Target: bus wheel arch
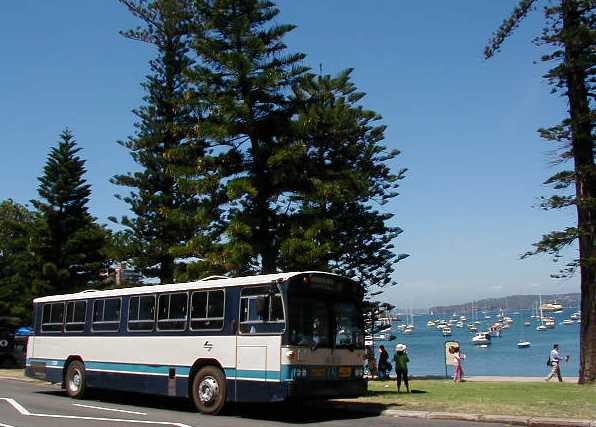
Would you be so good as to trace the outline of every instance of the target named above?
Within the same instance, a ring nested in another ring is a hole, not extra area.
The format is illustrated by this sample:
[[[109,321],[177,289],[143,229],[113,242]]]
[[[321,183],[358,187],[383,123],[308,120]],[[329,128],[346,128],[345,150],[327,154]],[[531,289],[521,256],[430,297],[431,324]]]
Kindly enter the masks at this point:
[[[189,377],[189,396],[193,404],[202,414],[209,415],[216,415],[222,410],[226,400],[226,382],[225,371],[217,361],[212,359],[198,359],[191,369]]]
[[[86,374],[84,362],[80,356],[70,356],[65,363],[64,370],[64,380],[63,384],[69,396],[76,399],[82,399],[85,395],[87,390],[86,379]]]
[[[84,362],[81,356],[77,355],[69,355],[65,361],[64,364],[62,371],[62,377],[63,379],[62,388],[64,388],[66,375],[69,364],[75,360],[80,362],[84,364]]]

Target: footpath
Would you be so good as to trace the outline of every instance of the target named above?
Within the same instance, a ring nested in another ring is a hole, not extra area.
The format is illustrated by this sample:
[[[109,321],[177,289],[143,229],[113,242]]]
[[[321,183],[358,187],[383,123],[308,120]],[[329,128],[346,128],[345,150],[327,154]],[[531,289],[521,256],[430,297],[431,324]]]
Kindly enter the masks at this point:
[[[596,417],[589,419],[576,419],[574,415],[566,418],[543,416],[534,416],[476,413],[472,411],[451,411],[399,409],[404,403],[395,400],[400,398],[420,396],[424,393],[441,393],[440,389],[435,391],[436,383],[445,386],[453,386],[457,394],[466,394],[459,391],[464,391],[465,383],[456,385],[444,380],[436,380],[417,378],[412,378],[411,382],[417,387],[428,391],[413,390],[411,394],[397,394],[392,391],[386,391],[389,385],[393,388],[394,381],[379,382],[371,380],[369,388],[371,395],[356,399],[304,402],[308,406],[321,409],[335,409],[360,414],[398,418],[413,418],[433,420],[470,421],[477,422],[506,424],[516,426],[543,427],[596,427]],[[466,377],[466,381],[475,388],[472,392],[476,392],[478,387],[494,387],[495,383],[502,383],[512,388],[517,384],[527,387],[531,383],[542,383],[541,386],[552,386],[553,391],[557,389],[557,384],[544,385],[544,379],[539,377],[479,377]],[[0,379],[10,379],[29,382],[36,382],[40,381],[24,377],[22,369],[0,369]],[[590,386],[580,386],[589,388],[583,390],[587,393],[593,393],[596,397],[596,387]],[[576,382],[577,378],[565,378],[569,383]],[[434,406],[433,401],[429,401],[425,404],[430,408]],[[557,404],[565,404],[562,398]]]

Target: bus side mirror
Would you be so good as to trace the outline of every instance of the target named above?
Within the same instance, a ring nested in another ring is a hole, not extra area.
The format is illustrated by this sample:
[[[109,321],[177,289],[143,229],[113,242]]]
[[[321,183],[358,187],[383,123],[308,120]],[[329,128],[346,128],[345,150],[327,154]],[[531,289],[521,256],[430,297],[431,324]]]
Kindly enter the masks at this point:
[[[238,321],[235,319],[234,318],[231,322],[231,327],[232,333],[236,334],[237,333],[238,325]]]

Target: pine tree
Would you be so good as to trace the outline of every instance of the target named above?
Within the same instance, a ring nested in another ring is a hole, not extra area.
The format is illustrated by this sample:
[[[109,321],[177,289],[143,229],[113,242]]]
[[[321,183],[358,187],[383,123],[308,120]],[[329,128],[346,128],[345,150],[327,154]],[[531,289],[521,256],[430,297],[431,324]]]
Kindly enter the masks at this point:
[[[405,258],[406,254],[398,255],[394,250],[393,241],[401,232],[401,228],[388,225],[394,214],[380,211],[381,207],[396,196],[398,184],[405,174],[405,168],[394,175],[387,163],[395,159],[399,151],[388,151],[383,144],[385,127],[377,123],[382,119],[377,113],[365,109],[358,104],[366,94],[357,91],[350,79],[351,70],[346,70],[336,77],[307,75],[294,89],[294,101],[298,107],[297,119],[294,124],[293,149],[285,151],[292,157],[276,157],[272,163],[286,168],[286,174],[293,174],[296,182],[301,184],[288,200],[287,219],[283,222],[288,225],[287,238],[281,243],[281,253],[289,270],[301,270],[315,267],[357,278],[371,293],[388,284],[395,284],[392,274],[398,261]]]
[[[307,69],[300,64],[305,55],[287,53],[283,38],[294,26],[271,24],[279,12],[271,2],[262,0],[196,0],[193,49],[199,59],[191,74],[193,85],[190,100],[201,115],[197,128],[197,138],[205,140],[209,145],[206,155],[199,163],[194,187],[203,195],[208,195],[213,210],[218,210],[218,219],[211,222],[212,235],[192,239],[186,246],[187,254],[200,257],[203,268],[215,270],[219,268],[234,274],[245,274],[253,272],[269,273],[277,270],[277,255],[281,243],[278,239],[280,207],[278,201],[289,188],[281,167],[272,167],[270,160],[287,148],[287,133],[293,112],[287,95],[291,87]]]
[[[41,199],[32,201],[42,220],[32,237],[34,253],[39,257],[42,264],[41,279],[45,283],[39,288],[33,289],[33,295],[37,296],[57,293],[76,292],[98,282],[100,272],[104,266],[105,257],[103,253],[106,233],[102,227],[96,224],[87,207],[91,193],[91,188],[84,178],[86,172],[85,163],[78,155],[81,149],[77,145],[71,132],[67,129],[62,132],[57,147],[52,148],[39,181],[38,193]]]
[[[188,129],[195,121],[185,98],[188,87],[188,81],[185,73],[192,63],[188,52],[191,11],[188,0],[157,0],[149,2],[138,0],[119,0],[143,23],[144,27],[122,33],[124,37],[150,44],[157,49],[157,57],[150,61],[150,72],[142,86],[146,90],[145,104],[134,113],[138,118],[136,135],[121,144],[130,151],[132,158],[142,169],[138,172],[115,176],[111,182],[133,189],[130,194],[121,198],[129,205],[134,216],[122,218],[121,223],[131,230],[134,251],[130,255],[146,277],[158,277],[161,283],[172,283],[175,271],[175,259],[172,248],[189,240],[193,235],[201,234],[194,214],[200,205],[198,198],[183,190],[183,183],[173,175],[173,171],[183,174],[187,170],[194,167],[204,148],[201,142],[188,137]]]
[[[570,276],[579,267],[581,278],[581,304],[582,320],[580,334],[580,383],[596,382],[596,169],[594,159],[594,111],[592,102],[594,98],[594,67],[595,63],[594,44],[596,36],[596,3],[592,0],[558,0],[544,7],[546,24],[538,42],[551,48],[551,52],[542,57],[543,61],[555,63],[554,67],[544,76],[553,87],[553,92],[558,92],[567,98],[569,106],[569,116],[559,124],[548,129],[540,129],[539,133],[547,140],[558,144],[559,152],[556,162],[562,166],[573,160],[573,168],[559,171],[545,182],[559,193],[542,200],[543,209],[556,209],[575,206],[577,213],[577,224],[560,231],[554,231],[543,236],[532,251],[527,252],[523,257],[543,253],[552,254],[557,262],[562,256],[561,251],[579,241],[579,257],[567,263],[555,277]],[[485,50],[485,58],[491,58],[520,23],[538,4],[540,0],[522,0],[493,36]]]
[[[29,211],[26,207],[11,200],[7,200],[0,203],[0,312],[4,316],[12,316],[20,318],[24,324],[29,324],[31,320],[32,309],[31,305],[32,291],[38,279],[35,272],[40,270],[39,261],[31,251],[30,238],[35,227],[39,226],[39,219],[34,212]]]

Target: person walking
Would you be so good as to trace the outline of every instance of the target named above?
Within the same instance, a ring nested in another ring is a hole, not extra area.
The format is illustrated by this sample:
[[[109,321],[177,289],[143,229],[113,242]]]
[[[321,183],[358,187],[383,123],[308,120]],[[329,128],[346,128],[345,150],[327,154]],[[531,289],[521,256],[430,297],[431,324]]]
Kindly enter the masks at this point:
[[[455,370],[454,381],[459,384],[463,379],[464,372],[463,369],[463,361],[466,356],[461,351],[459,346],[455,346],[457,347],[453,347],[453,351],[455,362]]]
[[[557,376],[559,382],[563,382],[561,374],[561,362],[562,360],[560,352],[560,348],[558,344],[554,344],[552,349],[550,353],[549,359],[547,365],[551,367],[551,371],[545,379],[548,383],[554,376]],[[569,356],[566,356],[566,362],[569,358]]]
[[[407,346],[403,344],[397,344],[395,348],[396,353],[393,358],[395,363],[395,367],[397,379],[397,388],[398,394],[400,391],[401,384],[402,382],[402,378],[408,394],[410,392],[408,380],[408,366],[409,358],[407,354]]]
[[[386,379],[387,377],[387,371],[389,367],[389,355],[384,346],[385,345],[380,345],[379,350],[380,354],[378,364],[377,366],[378,370],[378,375],[379,379]]]

